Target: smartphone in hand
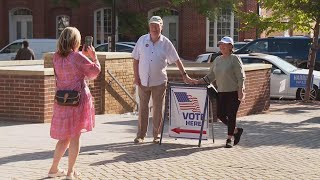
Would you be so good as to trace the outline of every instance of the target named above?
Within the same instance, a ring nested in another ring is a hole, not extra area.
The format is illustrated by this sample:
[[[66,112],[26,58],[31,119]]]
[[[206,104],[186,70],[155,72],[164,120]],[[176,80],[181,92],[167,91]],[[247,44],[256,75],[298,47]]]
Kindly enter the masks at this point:
[[[85,39],[85,43],[83,49],[84,47],[84,51],[87,51],[87,47],[90,46],[92,46],[93,38],[92,36],[86,36]]]

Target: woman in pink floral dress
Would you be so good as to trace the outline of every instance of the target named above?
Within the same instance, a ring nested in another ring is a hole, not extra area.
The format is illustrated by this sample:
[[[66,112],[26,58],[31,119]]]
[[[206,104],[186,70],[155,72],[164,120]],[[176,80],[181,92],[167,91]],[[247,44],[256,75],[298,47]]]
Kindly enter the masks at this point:
[[[78,106],[60,106],[56,103],[54,103],[50,134],[52,138],[58,140],[54,153],[53,162],[48,175],[50,177],[66,176],[67,179],[75,179],[80,174],[75,171],[74,166],[80,150],[80,136],[82,132],[91,131],[95,125],[95,111],[92,99],[93,98],[87,85],[84,79],[92,79],[97,77],[101,70],[100,64],[97,58],[93,47],[89,46],[87,51],[82,53],[78,52],[79,46],[80,48],[81,36],[79,30],[73,27],[67,27],[62,32],[59,38],[57,46],[57,51],[53,57],[53,65],[55,70],[56,82],[56,90],[76,90],[81,92],[80,102]],[[68,168],[67,173],[58,167],[59,162],[69,147]],[[86,53],[92,60],[88,59],[83,53]]]

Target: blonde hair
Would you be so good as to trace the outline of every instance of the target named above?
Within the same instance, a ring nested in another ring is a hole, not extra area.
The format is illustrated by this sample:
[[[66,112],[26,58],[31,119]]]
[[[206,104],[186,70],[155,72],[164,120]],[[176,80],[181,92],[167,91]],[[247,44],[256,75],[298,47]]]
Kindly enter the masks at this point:
[[[80,47],[81,39],[81,35],[78,29],[74,27],[66,27],[62,32],[58,40],[57,45],[57,51],[59,55],[66,57],[70,52],[75,51]]]

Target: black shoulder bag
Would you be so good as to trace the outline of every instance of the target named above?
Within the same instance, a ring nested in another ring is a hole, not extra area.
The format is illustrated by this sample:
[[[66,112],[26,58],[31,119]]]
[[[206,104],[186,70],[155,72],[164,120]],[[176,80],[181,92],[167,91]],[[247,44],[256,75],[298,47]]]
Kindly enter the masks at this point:
[[[55,94],[55,101],[58,105],[63,106],[78,106],[80,101],[80,99],[81,91],[71,90],[57,90]],[[56,70],[54,70],[56,82],[56,88],[57,86],[57,77],[55,71]]]

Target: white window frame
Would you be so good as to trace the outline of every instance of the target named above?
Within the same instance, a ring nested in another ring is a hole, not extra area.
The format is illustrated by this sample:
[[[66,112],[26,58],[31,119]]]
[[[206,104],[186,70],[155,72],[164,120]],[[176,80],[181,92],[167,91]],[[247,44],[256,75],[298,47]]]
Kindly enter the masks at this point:
[[[32,27],[31,37],[28,38],[32,38],[33,36],[33,31],[34,33],[33,26],[33,15],[32,10],[31,10],[27,8],[21,7],[17,7],[19,8],[16,8],[9,10],[9,40],[10,42],[13,41],[17,39],[17,35],[16,22],[22,20],[26,20],[32,22]],[[27,29],[24,30],[27,31]]]
[[[56,38],[59,38],[60,34],[59,35],[58,24],[58,18],[62,16],[67,17],[69,21],[69,23],[66,27],[70,26],[70,16],[63,14],[59,15],[57,15],[56,18]]]
[[[206,20],[206,51],[209,52],[217,52],[219,51],[218,42],[219,40],[217,39],[218,35],[217,33],[218,27],[218,22],[216,18],[214,21],[214,43],[213,47],[210,47],[209,44],[209,39],[210,21],[208,17]],[[230,25],[230,35],[223,35],[225,36],[229,36],[233,38],[234,38],[234,31],[235,31],[234,27],[234,23],[235,19],[234,14],[235,13],[231,12]]]
[[[93,43],[95,47],[96,46],[98,45],[97,40],[98,35],[97,32],[97,20],[96,22],[97,17],[97,13],[100,12],[101,14],[100,18],[101,23],[100,32],[100,39],[99,39],[101,43],[106,43],[106,39],[108,39],[103,36],[105,36],[104,27],[104,10],[107,9],[111,10],[111,15],[110,13],[111,18],[111,22],[112,20],[112,8],[110,7],[103,7],[105,8],[101,8],[94,11],[94,35],[93,33],[94,41]],[[118,39],[118,19],[116,15],[116,30],[115,34],[116,34],[115,40],[117,43]],[[112,22],[111,23],[111,30],[112,28]],[[111,33],[110,31],[110,37],[111,35],[112,31]]]

